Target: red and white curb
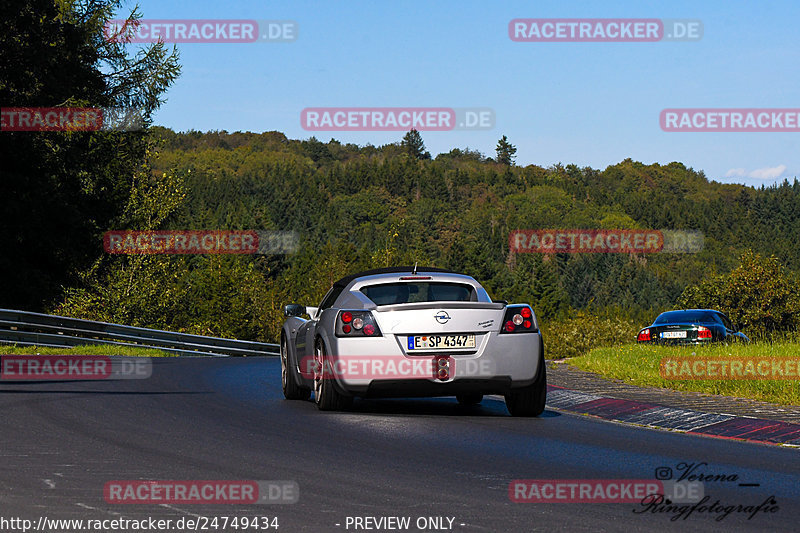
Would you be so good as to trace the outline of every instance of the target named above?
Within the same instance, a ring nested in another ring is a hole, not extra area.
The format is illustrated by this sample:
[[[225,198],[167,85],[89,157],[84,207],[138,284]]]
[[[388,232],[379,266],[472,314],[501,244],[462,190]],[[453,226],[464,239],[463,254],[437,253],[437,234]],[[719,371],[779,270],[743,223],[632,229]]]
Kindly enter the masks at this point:
[[[670,407],[644,402],[604,397],[548,385],[547,406],[560,410],[597,417],[603,419],[712,437],[735,439],[777,445],[800,446],[800,424],[738,416],[727,414],[716,414]]]

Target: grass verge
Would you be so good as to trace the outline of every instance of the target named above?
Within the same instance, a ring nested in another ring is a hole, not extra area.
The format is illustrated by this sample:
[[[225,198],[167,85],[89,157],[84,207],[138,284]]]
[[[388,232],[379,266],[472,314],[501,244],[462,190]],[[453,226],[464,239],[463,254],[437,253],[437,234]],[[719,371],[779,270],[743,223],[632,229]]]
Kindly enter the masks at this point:
[[[156,349],[112,345],[83,345],[72,348],[58,348],[31,346],[18,347],[11,345],[0,345],[0,354],[5,355],[95,355],[118,356],[143,357],[175,357],[178,355]]]
[[[748,379],[726,380],[696,379],[667,379],[661,376],[661,361],[666,358],[687,358],[722,359],[736,357],[759,359],[792,359],[797,363],[800,359],[800,343],[787,342],[725,345],[715,345],[699,347],[680,347],[627,344],[623,346],[595,348],[585,355],[568,359],[567,363],[577,368],[593,372],[607,378],[619,379],[632,385],[663,388],[753,399],[783,405],[800,405],[800,380],[797,376],[797,367],[793,379]]]

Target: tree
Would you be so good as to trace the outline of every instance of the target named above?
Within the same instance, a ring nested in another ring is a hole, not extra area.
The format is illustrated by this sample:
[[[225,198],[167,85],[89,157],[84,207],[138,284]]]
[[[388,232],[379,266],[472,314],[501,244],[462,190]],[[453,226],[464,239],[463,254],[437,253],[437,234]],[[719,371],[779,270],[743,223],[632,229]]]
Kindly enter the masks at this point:
[[[126,204],[133,175],[141,169],[151,142],[145,131],[53,131],[0,133],[0,160],[3,166],[0,181],[0,279],[4,280],[0,296],[0,307],[40,310],[60,295],[63,286],[77,282],[77,272],[91,265],[102,252],[100,237]],[[0,101],[3,107],[83,107],[137,110],[146,129],[152,114],[163,101],[162,95],[179,74],[177,50],[167,51],[163,43],[151,44],[129,58],[126,44],[105,38],[103,30],[122,0],[29,0],[0,3]],[[134,11],[129,19],[132,23],[139,16]]]
[[[437,161],[469,161],[482,162],[486,161],[486,157],[478,150],[471,150],[467,147],[466,149],[462,150],[458,148],[454,148],[448,153],[440,153],[436,158]]]
[[[708,308],[720,310],[728,315],[730,319],[740,326],[749,337],[769,337],[775,334],[795,331],[800,324],[798,320],[800,313],[800,282],[794,274],[786,272],[775,256],[764,258],[747,250],[740,258],[740,265],[728,274],[707,279],[695,286],[687,287],[679,299],[678,304],[685,308]]]
[[[515,165],[514,164],[515,155],[517,150],[515,146],[508,142],[507,136],[503,135],[503,137],[499,140],[496,148],[497,158],[497,162],[509,166]]]
[[[307,141],[303,141],[302,143],[307,153],[315,163],[320,164],[332,161],[333,157],[327,145],[318,140],[316,137],[312,136]]]
[[[420,134],[416,129],[411,129],[403,138],[400,146],[404,147],[408,154],[414,158],[419,160],[424,159],[431,159],[431,154],[425,150],[424,143]]]

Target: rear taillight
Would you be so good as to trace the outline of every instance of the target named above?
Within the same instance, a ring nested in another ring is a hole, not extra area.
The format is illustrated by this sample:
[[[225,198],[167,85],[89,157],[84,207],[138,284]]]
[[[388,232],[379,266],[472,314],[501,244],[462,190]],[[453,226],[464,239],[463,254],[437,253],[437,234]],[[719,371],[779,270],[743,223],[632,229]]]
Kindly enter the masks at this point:
[[[538,329],[532,309],[526,305],[513,305],[507,307],[503,321],[501,333],[514,333],[537,332]]]
[[[337,337],[352,337],[375,336],[381,336],[380,330],[371,312],[369,311],[351,310],[353,311],[340,311],[336,319],[336,325],[335,329]]]
[[[639,333],[637,337],[637,342],[647,341],[651,341],[651,337],[649,328],[648,328],[639,332]]]
[[[699,326],[698,329],[697,335],[697,339],[711,339],[712,337],[712,333],[710,329],[703,326]]]

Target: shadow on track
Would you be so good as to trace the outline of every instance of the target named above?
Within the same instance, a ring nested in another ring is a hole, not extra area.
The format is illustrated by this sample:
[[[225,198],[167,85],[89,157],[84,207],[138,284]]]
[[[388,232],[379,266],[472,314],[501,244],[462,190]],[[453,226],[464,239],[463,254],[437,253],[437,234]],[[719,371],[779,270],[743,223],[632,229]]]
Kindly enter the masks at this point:
[[[341,412],[349,414],[370,415],[437,416],[460,417],[499,417],[512,418],[508,412],[503,401],[487,397],[480,404],[467,406],[460,405],[455,398],[445,397],[443,398],[393,398],[367,399],[357,398],[351,408]],[[546,409],[538,418],[547,418],[560,417],[562,414]],[[306,403],[313,404],[313,396],[311,401]]]

